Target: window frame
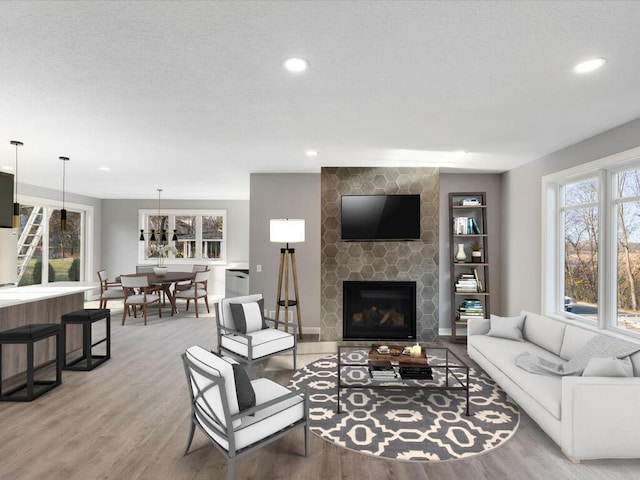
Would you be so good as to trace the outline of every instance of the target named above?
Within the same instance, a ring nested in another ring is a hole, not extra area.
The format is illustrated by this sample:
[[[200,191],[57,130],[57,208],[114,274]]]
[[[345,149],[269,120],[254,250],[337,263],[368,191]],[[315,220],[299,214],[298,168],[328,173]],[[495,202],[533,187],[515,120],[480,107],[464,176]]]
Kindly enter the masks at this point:
[[[176,242],[171,240],[171,237],[176,224],[176,217],[183,216],[196,216],[196,221],[195,225],[196,233],[196,253],[194,257],[184,258],[178,258],[172,253],[169,254],[168,262],[179,264],[188,264],[196,262],[204,262],[214,265],[227,265],[227,209],[161,209],[160,216],[168,216],[168,230],[167,235],[169,239],[168,245],[172,246],[176,246]],[[202,249],[203,235],[203,230],[202,219],[206,216],[217,216],[222,217],[222,235],[220,251],[220,258],[214,258],[204,257]],[[148,216],[158,216],[158,209],[138,209],[138,217],[139,229],[147,233]],[[138,255],[138,264],[152,264],[156,263],[156,259],[146,257],[145,252],[149,241],[147,236],[144,242],[139,240]]]
[[[607,330],[627,337],[640,338],[640,333],[617,326],[617,293],[618,289],[617,254],[617,174],[622,171],[640,167],[640,147],[629,150],[542,177],[542,274],[541,309],[544,314],[570,323],[601,330]],[[597,178],[599,199],[597,203],[598,213],[598,312],[596,321],[574,313],[564,311],[564,214],[565,208],[563,201],[564,186],[591,178]]]

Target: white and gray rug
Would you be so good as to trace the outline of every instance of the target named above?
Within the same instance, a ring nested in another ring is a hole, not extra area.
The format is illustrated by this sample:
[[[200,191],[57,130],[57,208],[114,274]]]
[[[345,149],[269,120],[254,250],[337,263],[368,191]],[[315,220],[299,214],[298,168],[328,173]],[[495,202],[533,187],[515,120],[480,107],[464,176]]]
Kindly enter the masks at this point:
[[[414,461],[442,461],[460,459],[487,452],[505,443],[517,430],[520,418],[518,407],[506,398],[506,394],[485,374],[470,367],[470,416],[465,415],[465,392],[425,391],[402,389],[341,389],[341,413],[337,414],[337,355],[334,354],[318,360],[297,371],[291,379],[290,387],[308,387],[310,404],[311,431],[322,439],[356,452],[397,460]],[[359,383],[366,375],[366,368],[343,369],[342,375],[352,373]],[[360,354],[366,359],[366,352]]]

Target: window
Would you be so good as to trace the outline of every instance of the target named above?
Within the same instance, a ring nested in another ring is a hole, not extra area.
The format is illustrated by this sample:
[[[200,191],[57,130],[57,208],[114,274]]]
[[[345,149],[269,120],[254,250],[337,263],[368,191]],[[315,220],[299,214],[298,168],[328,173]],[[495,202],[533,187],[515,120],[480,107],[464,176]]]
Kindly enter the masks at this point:
[[[543,309],[546,314],[565,317],[568,321],[588,323],[603,329],[612,329],[631,336],[640,336],[640,147],[566,171],[547,176],[542,180],[546,193],[545,200],[543,230],[545,240],[543,277]]]
[[[594,321],[597,319],[598,305],[598,285],[599,219],[598,211],[600,186],[598,176],[567,184],[561,187],[561,211],[563,239],[563,251],[564,297],[563,306],[564,310],[587,318]]]
[[[67,218],[67,230],[63,232],[60,228],[60,209],[49,205],[47,200],[21,198],[20,211],[20,226],[18,230],[18,252],[17,277],[19,286],[74,281],[83,281],[86,277],[86,266],[84,248],[84,238],[86,215],[92,215],[91,207],[76,206],[72,209],[68,207]]]
[[[167,238],[166,243],[170,246],[175,247],[175,252],[169,252],[169,260],[180,262],[184,260],[210,260],[214,263],[226,263],[226,211],[222,210],[193,211],[189,210],[172,210],[162,211],[163,215],[158,218],[157,211],[151,210],[139,210],[140,227],[145,233],[145,241],[141,243],[139,258],[141,262],[155,260],[147,255],[152,229],[155,233],[158,241],[164,229]],[[177,239],[173,239],[173,230],[175,230]]]

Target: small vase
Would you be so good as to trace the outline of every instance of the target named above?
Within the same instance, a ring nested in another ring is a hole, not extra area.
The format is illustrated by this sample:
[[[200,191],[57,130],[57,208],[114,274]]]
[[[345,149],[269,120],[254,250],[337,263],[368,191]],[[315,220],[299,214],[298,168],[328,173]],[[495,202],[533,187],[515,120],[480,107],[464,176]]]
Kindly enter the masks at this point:
[[[479,251],[472,251],[472,262],[475,263],[481,263],[482,259],[482,252],[478,250]]]
[[[456,261],[460,262],[464,262],[467,258],[467,256],[464,249],[464,245],[465,244],[462,243],[458,244],[457,249],[455,256]]]
[[[154,273],[159,276],[163,276],[167,273],[168,269],[168,267],[164,266],[155,266],[154,268],[153,266]]]

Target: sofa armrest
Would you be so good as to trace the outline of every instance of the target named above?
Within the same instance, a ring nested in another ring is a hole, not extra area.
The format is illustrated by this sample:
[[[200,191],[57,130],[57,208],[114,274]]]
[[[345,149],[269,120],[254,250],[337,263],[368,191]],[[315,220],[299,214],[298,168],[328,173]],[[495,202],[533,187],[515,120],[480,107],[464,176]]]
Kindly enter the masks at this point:
[[[640,431],[640,411],[637,406],[640,405],[640,377],[577,377],[562,377],[561,447],[566,454],[576,459],[617,458],[640,458],[640,444],[637,440],[638,431]]]
[[[478,335],[484,335],[488,333],[490,329],[490,320],[482,318],[474,318],[468,320],[467,325],[467,336]]]

